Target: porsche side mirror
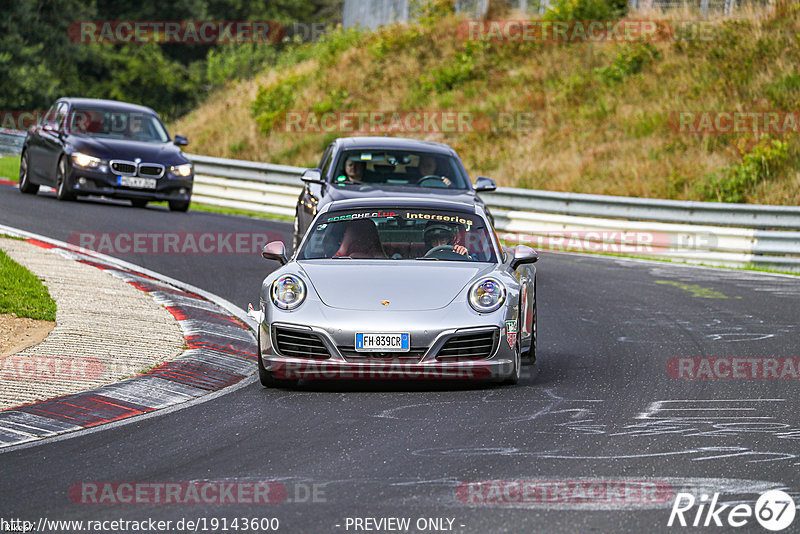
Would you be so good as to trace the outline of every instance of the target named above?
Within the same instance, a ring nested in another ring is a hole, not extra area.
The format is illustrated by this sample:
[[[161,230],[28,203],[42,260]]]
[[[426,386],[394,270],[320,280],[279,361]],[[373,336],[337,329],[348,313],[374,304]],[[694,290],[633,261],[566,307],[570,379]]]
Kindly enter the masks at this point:
[[[184,136],[179,134],[175,134],[173,143],[177,146],[186,146],[189,144],[188,139]]]
[[[496,183],[491,179],[487,177],[478,177],[474,189],[477,192],[488,192],[495,191],[497,188]]]
[[[538,253],[533,249],[525,245],[518,245],[511,250],[512,258],[510,264],[510,268],[513,272],[519,265],[534,263],[538,261]]]
[[[283,265],[289,262],[286,255],[284,242],[280,241],[275,241],[267,244],[264,247],[261,254],[264,259],[279,261]]]
[[[320,169],[308,169],[304,171],[304,172],[301,178],[302,182],[311,183],[323,184],[325,180],[322,180],[321,173]]]

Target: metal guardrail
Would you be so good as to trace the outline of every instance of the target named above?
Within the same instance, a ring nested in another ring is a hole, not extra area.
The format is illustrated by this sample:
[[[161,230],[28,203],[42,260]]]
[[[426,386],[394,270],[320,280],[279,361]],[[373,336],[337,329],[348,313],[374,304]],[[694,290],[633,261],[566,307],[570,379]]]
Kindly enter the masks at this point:
[[[495,217],[495,225],[505,242],[528,243],[538,248],[590,252],[605,252],[717,265],[738,266],[753,264],[800,271],[800,211],[799,207],[692,202],[580,194],[505,188],[498,188],[497,192],[481,194]],[[299,179],[304,168],[186,154],[195,163],[196,183],[193,197],[195,201],[293,217],[297,199],[302,185]]]
[[[241,209],[290,217],[294,217],[297,198],[301,190],[300,177],[305,168],[186,154],[195,166],[195,183],[193,191],[193,201],[223,207]]]
[[[741,266],[751,264],[800,271],[800,207],[691,202],[567,193],[508,188],[498,188],[497,192],[481,194],[495,217],[495,226],[504,241],[512,243],[528,243],[536,248],[585,252],[605,252],[645,257],[661,258],[714,265]],[[292,218],[302,185],[300,177],[305,168],[187,154],[195,166],[195,185],[192,198],[195,202],[272,214]],[[26,133],[0,129],[0,152],[18,153]]]
[[[0,156],[5,155],[16,155],[20,153],[26,135],[25,131],[11,130],[0,128]]]
[[[514,211],[541,211],[575,216],[606,217],[659,222],[771,229],[800,229],[800,207],[667,200],[570,193],[508,188],[499,188],[491,197],[491,206]]]
[[[300,186],[299,178],[306,168],[299,167],[212,157],[189,154],[185,155],[195,164],[195,173],[227,178],[232,178],[256,182],[281,185]]]

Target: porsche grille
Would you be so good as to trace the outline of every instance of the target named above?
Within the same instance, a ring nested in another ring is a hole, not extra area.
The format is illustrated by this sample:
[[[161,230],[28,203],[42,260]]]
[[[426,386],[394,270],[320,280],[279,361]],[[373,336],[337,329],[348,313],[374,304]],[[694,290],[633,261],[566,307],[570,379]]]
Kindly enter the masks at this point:
[[[299,331],[282,328],[275,328],[275,347],[280,354],[287,357],[325,359],[330,357],[328,350],[318,335],[310,332]]]
[[[456,335],[447,340],[438,353],[436,359],[481,359],[490,357],[494,351],[497,337],[496,332],[489,331],[471,334],[464,334]]]

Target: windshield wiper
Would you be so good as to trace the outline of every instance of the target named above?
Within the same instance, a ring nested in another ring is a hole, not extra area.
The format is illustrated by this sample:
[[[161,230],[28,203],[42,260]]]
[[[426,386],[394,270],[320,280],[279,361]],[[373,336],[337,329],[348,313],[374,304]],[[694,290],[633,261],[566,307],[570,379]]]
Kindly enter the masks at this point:
[[[417,260],[434,261],[442,261],[441,258],[433,257],[419,257],[415,259]]]
[[[333,256],[329,259],[354,259],[350,256]]]

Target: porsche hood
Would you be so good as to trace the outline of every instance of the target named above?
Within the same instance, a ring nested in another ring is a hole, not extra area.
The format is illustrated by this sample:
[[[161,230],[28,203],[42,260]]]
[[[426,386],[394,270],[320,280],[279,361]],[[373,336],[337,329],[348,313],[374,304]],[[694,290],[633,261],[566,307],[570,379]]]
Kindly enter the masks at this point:
[[[494,271],[495,264],[451,261],[378,260],[374,261],[364,260],[336,259],[305,261],[299,262],[304,273],[324,304],[333,308],[367,311],[419,311],[439,309],[446,306],[467,289],[468,284],[478,277],[488,275]]]

